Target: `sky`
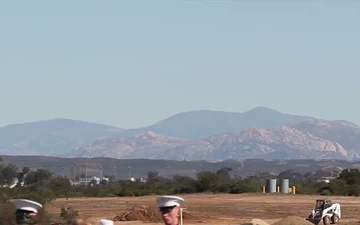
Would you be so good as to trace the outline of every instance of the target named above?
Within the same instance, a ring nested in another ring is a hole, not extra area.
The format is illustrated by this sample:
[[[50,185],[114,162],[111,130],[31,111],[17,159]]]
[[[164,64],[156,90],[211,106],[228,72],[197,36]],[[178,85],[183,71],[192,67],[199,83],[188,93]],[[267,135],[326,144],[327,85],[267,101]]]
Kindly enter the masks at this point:
[[[264,0],[224,1],[168,0],[118,1],[114,0],[100,1],[85,0],[71,1],[9,1],[0,3],[0,126],[11,124],[58,118],[74,119],[111,125],[123,128],[136,128],[150,125],[178,113],[204,109],[231,112],[244,112],[259,106],[269,107],[284,113],[311,116],[323,119],[344,119],[360,125],[360,106],[358,98],[360,94],[360,28],[360,1],[355,0],[279,1]]]

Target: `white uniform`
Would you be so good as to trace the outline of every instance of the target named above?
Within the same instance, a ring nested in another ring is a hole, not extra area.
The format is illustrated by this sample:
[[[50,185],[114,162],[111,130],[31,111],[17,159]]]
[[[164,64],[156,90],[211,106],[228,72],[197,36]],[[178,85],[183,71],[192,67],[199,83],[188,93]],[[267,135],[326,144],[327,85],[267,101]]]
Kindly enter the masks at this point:
[[[114,221],[106,219],[100,219],[100,225],[114,225]]]

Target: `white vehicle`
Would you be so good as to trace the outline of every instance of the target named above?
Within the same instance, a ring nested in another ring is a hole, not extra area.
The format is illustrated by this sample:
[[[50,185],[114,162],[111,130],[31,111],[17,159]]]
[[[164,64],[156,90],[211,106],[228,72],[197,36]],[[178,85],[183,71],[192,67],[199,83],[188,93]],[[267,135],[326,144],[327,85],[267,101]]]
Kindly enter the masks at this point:
[[[340,220],[341,216],[341,208],[339,203],[332,203],[331,200],[323,199],[318,199],[317,201],[316,199],[316,204],[315,209],[312,210],[312,212],[307,219],[308,220],[315,224],[318,224],[322,220],[324,225],[335,224]]]

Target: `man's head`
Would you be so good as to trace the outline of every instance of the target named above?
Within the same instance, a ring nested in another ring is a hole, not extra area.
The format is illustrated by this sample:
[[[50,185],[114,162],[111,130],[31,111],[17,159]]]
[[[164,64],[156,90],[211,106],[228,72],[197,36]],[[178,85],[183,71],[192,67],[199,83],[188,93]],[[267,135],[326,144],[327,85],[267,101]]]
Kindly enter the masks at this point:
[[[182,218],[181,217],[181,212],[180,208],[182,203],[185,202],[183,198],[176,196],[172,196],[167,195],[163,196],[159,196],[157,199],[157,202],[159,209],[162,214],[162,217],[166,225],[179,225]]]
[[[35,224],[36,222],[36,218],[38,211],[42,206],[40,203],[26,199],[15,199],[10,201],[15,205],[16,210],[15,215],[16,213],[16,223],[19,224]]]

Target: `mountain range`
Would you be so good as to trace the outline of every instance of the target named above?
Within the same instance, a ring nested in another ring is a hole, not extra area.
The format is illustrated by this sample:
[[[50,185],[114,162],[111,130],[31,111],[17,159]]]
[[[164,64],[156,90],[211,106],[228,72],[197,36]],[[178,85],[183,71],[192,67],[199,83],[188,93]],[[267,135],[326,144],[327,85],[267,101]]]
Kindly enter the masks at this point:
[[[360,159],[360,127],[348,121],[340,120],[333,121],[304,116],[285,114],[269,108],[259,107],[247,111],[238,113],[206,110],[192,111],[177,114],[149,126],[135,129],[124,129],[105,125],[66,119],[57,119],[5,126],[0,128],[0,155],[32,155],[66,157],[107,157],[119,159],[146,159],[188,160],[210,160],[215,161],[232,159],[237,160],[252,158],[275,159],[329,159],[356,160]]]

